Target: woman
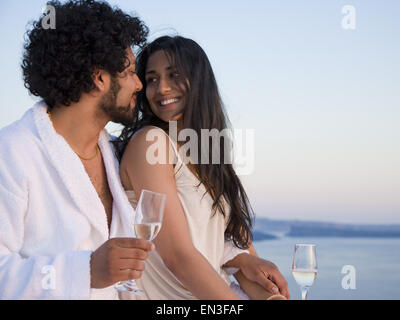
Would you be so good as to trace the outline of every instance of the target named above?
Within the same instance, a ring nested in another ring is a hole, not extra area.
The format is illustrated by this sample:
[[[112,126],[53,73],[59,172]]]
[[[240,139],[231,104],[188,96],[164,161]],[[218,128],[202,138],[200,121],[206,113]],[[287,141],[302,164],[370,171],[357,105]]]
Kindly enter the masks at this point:
[[[134,123],[124,129],[119,139],[122,143],[120,172],[123,185],[131,202],[134,206],[142,189],[163,193],[167,195],[163,224],[160,233],[154,241],[157,251],[150,254],[146,262],[146,270],[138,281],[138,285],[149,299],[240,299],[230,287],[229,277],[221,266],[230,266],[227,262],[243,249],[248,249],[255,253],[251,245],[251,224],[253,214],[246,194],[239,179],[236,175],[231,164],[224,163],[223,138],[218,146],[220,151],[219,158],[211,164],[197,163],[195,158],[208,159],[210,163],[216,149],[203,147],[212,139],[202,139],[197,150],[191,149],[189,157],[183,147],[190,139],[182,141],[169,138],[169,126],[176,121],[177,136],[186,129],[190,129],[191,136],[201,137],[201,129],[216,129],[220,132],[227,127],[227,118],[224,112],[214,75],[207,57],[203,50],[194,41],[180,37],[161,37],[144,48],[139,55],[137,71],[144,87],[138,96],[137,107],[134,111]],[[231,257],[224,256],[224,240],[230,241],[236,248],[230,247]],[[149,137],[156,137],[156,149],[154,140],[149,141]],[[148,150],[158,150],[152,155]],[[247,292],[251,296],[251,289]]]

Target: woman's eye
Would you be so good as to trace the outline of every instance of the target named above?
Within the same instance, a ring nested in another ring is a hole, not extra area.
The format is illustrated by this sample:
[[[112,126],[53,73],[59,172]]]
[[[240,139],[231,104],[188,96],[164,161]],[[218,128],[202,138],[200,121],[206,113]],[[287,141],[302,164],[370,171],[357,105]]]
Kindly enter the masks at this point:
[[[179,72],[173,72],[172,75],[174,77],[179,77],[180,76]]]
[[[148,83],[152,83],[156,82],[156,78],[149,78],[145,81]]]

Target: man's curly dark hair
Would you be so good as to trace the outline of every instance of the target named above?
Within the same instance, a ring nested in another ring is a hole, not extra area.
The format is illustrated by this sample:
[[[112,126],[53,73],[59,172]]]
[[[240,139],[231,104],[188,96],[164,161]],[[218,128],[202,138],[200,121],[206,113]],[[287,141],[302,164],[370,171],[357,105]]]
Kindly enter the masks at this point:
[[[32,30],[28,31],[28,38],[24,46],[24,52],[22,66],[25,87],[34,95],[42,98],[50,109],[60,104],[68,106],[72,103],[80,100],[82,93],[88,93],[94,89],[93,74],[96,69],[106,70],[113,77],[126,68],[128,63],[126,49],[133,46],[141,46],[145,44],[148,33],[148,29],[138,17],[130,16],[117,8],[113,8],[105,2],[89,0],[71,0],[63,4],[58,1],[50,1],[46,4],[55,7],[56,19],[55,29],[43,29],[42,20],[46,17],[45,13],[38,21],[34,21]]]

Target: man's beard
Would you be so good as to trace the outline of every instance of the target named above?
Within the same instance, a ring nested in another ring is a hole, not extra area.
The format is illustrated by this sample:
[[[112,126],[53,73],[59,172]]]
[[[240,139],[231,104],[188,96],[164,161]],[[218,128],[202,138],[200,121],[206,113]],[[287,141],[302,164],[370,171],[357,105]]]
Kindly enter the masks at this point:
[[[111,77],[111,83],[109,91],[103,96],[100,102],[99,106],[100,110],[104,112],[110,119],[113,122],[121,124],[125,126],[132,124],[133,120],[133,111],[131,109],[130,103],[128,106],[117,106],[117,100],[118,92],[120,91],[121,87],[115,77]]]

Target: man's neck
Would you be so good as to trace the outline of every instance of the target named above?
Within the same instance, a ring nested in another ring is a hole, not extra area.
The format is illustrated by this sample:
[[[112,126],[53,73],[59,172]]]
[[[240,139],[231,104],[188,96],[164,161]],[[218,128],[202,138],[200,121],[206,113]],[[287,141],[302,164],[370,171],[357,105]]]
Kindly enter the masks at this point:
[[[97,152],[97,144],[101,130],[104,128],[108,121],[109,120],[100,115],[94,102],[80,101],[80,102],[66,106],[55,107],[50,112],[53,125],[57,133],[64,137],[73,150],[82,157],[89,157],[93,155]]]

